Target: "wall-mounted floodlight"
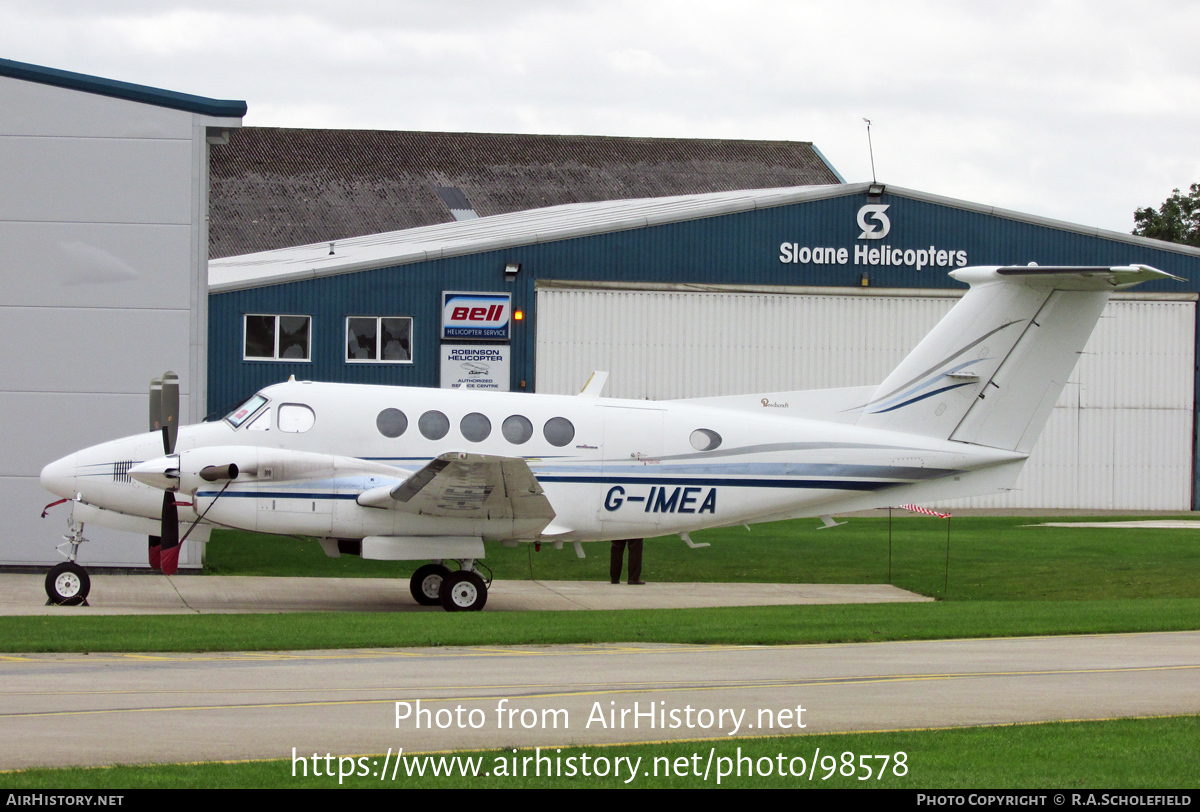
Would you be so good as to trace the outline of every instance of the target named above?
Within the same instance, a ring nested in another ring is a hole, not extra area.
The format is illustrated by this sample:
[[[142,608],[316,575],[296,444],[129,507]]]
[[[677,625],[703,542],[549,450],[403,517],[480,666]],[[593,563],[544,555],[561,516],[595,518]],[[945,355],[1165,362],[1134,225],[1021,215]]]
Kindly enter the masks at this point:
[[[505,282],[514,282],[520,271],[521,267],[521,263],[508,263],[505,267],[504,272]]]
[[[874,182],[869,185],[867,192],[867,196],[870,198],[876,199],[882,196],[886,189],[886,185],[884,184]]]

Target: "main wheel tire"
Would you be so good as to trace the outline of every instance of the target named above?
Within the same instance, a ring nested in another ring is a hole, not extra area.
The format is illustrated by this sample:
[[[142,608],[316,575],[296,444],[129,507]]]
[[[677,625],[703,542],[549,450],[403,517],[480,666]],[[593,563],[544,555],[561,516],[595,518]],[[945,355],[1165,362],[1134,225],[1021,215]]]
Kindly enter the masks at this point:
[[[453,612],[464,611],[481,611],[487,600],[487,589],[481,577],[474,572],[461,570],[451,574],[442,581],[439,596],[442,607],[447,611]]]
[[[56,605],[73,606],[83,603],[90,591],[90,579],[85,569],[77,564],[69,561],[61,563],[50,570],[45,579],[45,589],[51,603]]]
[[[440,588],[442,583],[450,574],[450,570],[445,566],[438,564],[428,564],[420,567],[415,571],[410,580],[410,592],[418,604],[426,606],[435,606],[440,604]]]

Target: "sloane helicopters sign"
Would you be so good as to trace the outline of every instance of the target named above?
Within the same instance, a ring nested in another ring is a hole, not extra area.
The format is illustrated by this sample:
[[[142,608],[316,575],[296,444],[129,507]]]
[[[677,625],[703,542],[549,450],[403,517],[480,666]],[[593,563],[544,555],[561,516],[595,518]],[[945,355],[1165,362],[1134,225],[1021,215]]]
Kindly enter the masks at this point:
[[[920,270],[926,267],[965,267],[968,263],[967,250],[934,245],[923,246],[919,248],[898,248],[883,242],[891,232],[892,224],[887,212],[891,204],[866,204],[857,211],[857,224],[861,230],[858,238],[859,242],[850,247],[811,246],[795,242],[782,242],[779,248],[779,261],[784,264],[817,265],[905,266]]]

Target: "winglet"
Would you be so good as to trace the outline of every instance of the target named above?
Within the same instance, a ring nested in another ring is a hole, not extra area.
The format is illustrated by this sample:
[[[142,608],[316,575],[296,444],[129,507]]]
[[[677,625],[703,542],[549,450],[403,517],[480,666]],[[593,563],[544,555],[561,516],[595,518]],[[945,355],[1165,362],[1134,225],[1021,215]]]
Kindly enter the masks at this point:
[[[608,378],[609,373],[605,371],[594,371],[580,392],[578,396],[596,398],[600,397],[603,388]]]

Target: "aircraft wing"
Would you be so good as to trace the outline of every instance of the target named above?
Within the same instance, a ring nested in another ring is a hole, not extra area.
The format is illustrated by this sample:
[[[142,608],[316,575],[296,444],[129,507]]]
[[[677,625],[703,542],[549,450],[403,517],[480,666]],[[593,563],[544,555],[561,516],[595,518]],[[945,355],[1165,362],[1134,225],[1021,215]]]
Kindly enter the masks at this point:
[[[484,520],[539,520],[544,527],[556,516],[536,478],[523,459],[479,454],[447,453],[435,458],[401,484],[367,491],[359,496],[358,503],[367,507],[386,508],[427,516]]]

